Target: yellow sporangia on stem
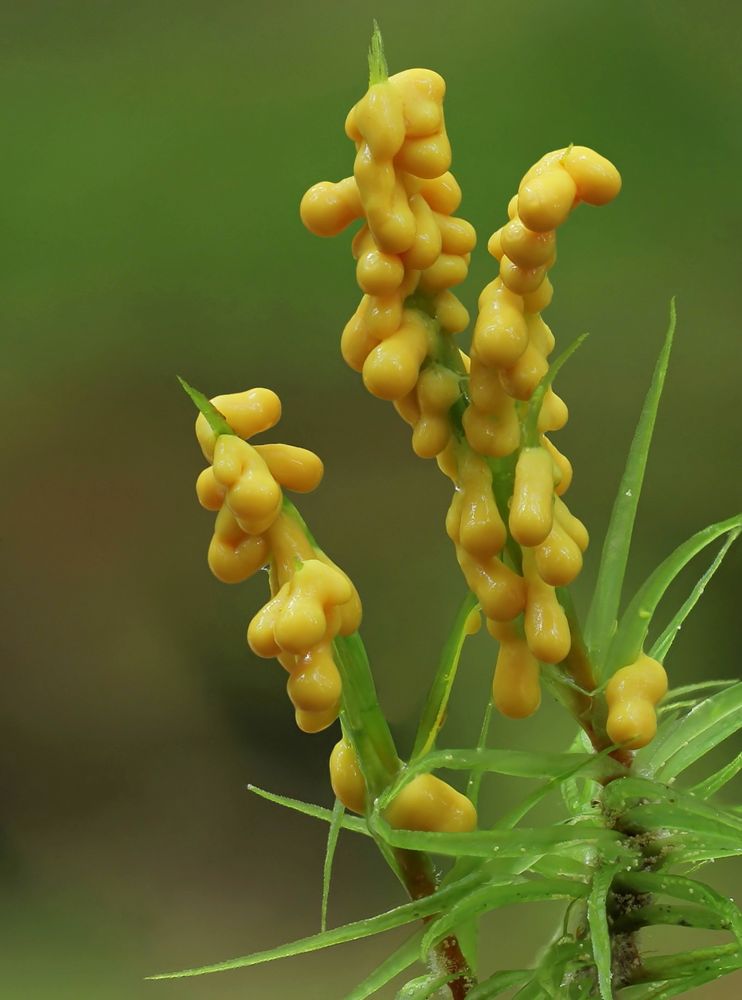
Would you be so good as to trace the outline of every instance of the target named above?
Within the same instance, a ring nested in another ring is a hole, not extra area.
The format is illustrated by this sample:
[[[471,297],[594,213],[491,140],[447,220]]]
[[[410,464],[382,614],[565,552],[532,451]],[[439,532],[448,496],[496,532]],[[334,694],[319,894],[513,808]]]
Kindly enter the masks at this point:
[[[271,390],[260,388],[214,398],[212,402],[236,433],[216,436],[202,414],[196,419],[196,434],[206,459],[212,464],[197,477],[197,495],[203,507],[218,512],[208,555],[210,568],[221,581],[232,583],[243,581],[269,563],[271,598],[250,622],[247,634],[249,645],[258,656],[277,658],[289,674],[287,690],[296,711],[296,722],[305,732],[316,732],[328,727],[338,716],[341,693],[340,677],[333,657],[332,642],[337,634],[351,635],[360,625],[361,607],[357,592],[348,577],[322,552],[313,545],[295,519],[283,511],[283,488],[298,492],[315,490],[323,475],[322,461],[311,451],[285,444],[252,445],[249,438],[276,425],[281,415],[280,399]]]
[[[335,235],[356,220],[363,222],[353,240],[357,279],[364,296],[340,338],[343,355],[374,395],[389,400],[413,430],[412,447],[420,457],[434,458],[456,489],[445,522],[463,574],[489,623],[514,622],[518,638],[538,661],[558,664],[569,654],[572,637],[554,588],[568,585],[580,571],[588,533],[561,498],[572,481],[572,465],[547,436],[567,424],[568,408],[549,385],[540,401],[534,441],[523,436],[534,392],[547,373],[556,340],[541,315],[554,293],[547,273],[556,261],[556,230],[581,201],[598,206],[611,201],[621,189],[620,175],[610,162],[587,147],[573,146],[546,154],[526,174],[508,207],[509,221],[491,237],[487,249],[499,261],[499,275],[481,292],[470,357],[454,347],[449,336],[465,329],[469,315],[450,289],[465,279],[475,238],[473,227],[453,215],[461,201],[461,190],[450,171],[451,153],[443,117],[444,81],[436,72],[415,68],[375,82],[347,116],[346,133],[357,145],[353,177],[312,186],[301,201],[301,220],[317,236]],[[514,655],[514,639],[502,660],[497,690],[503,692],[505,676],[530,695],[513,697],[532,712],[537,706],[538,672],[530,662],[521,685],[512,665],[527,659]],[[495,495],[493,475],[508,458],[513,496]],[[496,701],[509,714],[504,695]]]
[[[477,812],[471,801],[443,780],[431,774],[422,774],[412,779],[394,798],[383,814],[392,828],[431,832],[465,832],[475,829],[477,822]],[[330,775],[333,792],[347,809],[363,814],[368,806],[365,782],[353,750],[349,743],[343,739],[336,744],[330,756]]]
[[[608,716],[606,728],[609,737],[614,743],[621,744],[629,749],[638,749],[648,744],[656,735],[657,723],[655,707],[668,691],[668,681],[664,667],[657,661],[642,653],[635,662],[621,668],[613,675],[606,688],[606,701],[608,708]]]

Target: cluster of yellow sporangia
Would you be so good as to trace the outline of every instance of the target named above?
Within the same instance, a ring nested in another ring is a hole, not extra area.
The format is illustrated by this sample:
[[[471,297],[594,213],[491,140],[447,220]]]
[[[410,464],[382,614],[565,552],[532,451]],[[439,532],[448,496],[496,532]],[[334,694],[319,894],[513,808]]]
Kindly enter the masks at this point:
[[[610,162],[587,147],[574,146],[544,155],[525,175],[508,209],[509,222],[492,236],[487,248],[499,262],[499,276],[482,291],[472,343],[468,406],[461,421],[471,451],[496,460],[518,452],[508,514],[508,533],[521,546],[522,578],[506,567],[500,557],[507,535],[496,506],[490,503],[490,544],[479,551],[467,544],[462,525],[455,539],[462,571],[489,619],[489,631],[501,642],[493,687],[495,704],[508,716],[530,715],[539,705],[538,661],[555,664],[567,657],[571,644],[569,625],[554,588],[569,584],[578,575],[589,536],[581,522],[571,514],[562,498],[572,479],[572,466],[545,435],[567,423],[567,407],[550,387],[544,394],[537,420],[538,441],[523,441],[521,430],[535,390],[549,370],[548,358],[556,341],[540,314],[554,294],[547,272],[556,260],[556,230],[580,201],[599,206],[615,198],[621,187],[620,175]],[[457,484],[464,512],[468,483]],[[459,481],[466,471],[459,462]]]
[[[338,716],[341,692],[340,676],[333,658],[332,643],[337,634],[349,635],[358,628],[361,617],[360,599],[348,576],[310,542],[300,524],[283,510],[283,488],[302,493],[315,489],[323,476],[323,462],[309,450],[285,444],[254,445],[247,439],[274,426],[281,417],[280,398],[269,389],[258,388],[213,398],[212,402],[236,433],[216,436],[202,414],[196,419],[196,435],[209,465],[197,478],[197,495],[202,506],[218,513],[208,555],[210,569],[221,581],[236,584],[270,563],[271,598],[252,620],[247,631],[248,644],[259,657],[276,657],[289,674],[287,690],[296,711],[297,725],[306,732],[317,732],[328,727]]]
[[[345,130],[358,146],[353,178],[314,185],[302,199],[301,217],[312,233],[334,236],[359,217],[366,220],[353,241],[358,281],[366,294],[342,336],[342,353],[373,394],[390,400],[413,429],[412,446],[419,456],[435,458],[456,489],[445,523],[468,587],[475,593],[500,648],[493,689],[496,706],[505,714],[519,717],[531,714],[540,704],[539,662],[560,663],[572,646],[569,625],[554,588],[569,584],[580,571],[588,532],[561,499],[572,479],[572,466],[546,435],[566,425],[567,405],[548,387],[540,404],[536,440],[524,440],[523,427],[535,389],[547,373],[555,337],[540,315],[554,294],[547,273],[556,258],[556,230],[580,201],[599,206],[612,200],[621,188],[620,174],[610,162],[587,147],[573,146],[547,154],[527,172],[508,208],[509,221],[489,240],[488,249],[499,262],[499,275],[481,293],[470,358],[448,347],[441,335],[460,332],[467,323],[466,311],[448,288],[464,279],[476,235],[468,223],[450,218],[462,195],[450,172],[450,149],[443,126],[444,81],[430,70],[410,70],[373,85],[348,116]],[[507,510],[497,508],[492,481],[493,463],[516,454],[514,484]],[[501,559],[509,536],[521,547],[522,569]],[[460,418],[452,419],[452,407],[462,398],[466,403]]]
[[[366,220],[352,240],[358,283],[365,295],[342,334],[341,350],[350,367],[362,372],[365,385],[376,396],[393,401],[416,428],[413,444],[417,453],[431,458],[444,448],[451,432],[445,414],[459,394],[456,374],[432,364],[420,378],[421,366],[435,355],[437,332],[457,333],[468,326],[468,312],[449,289],[466,279],[470,254],[477,238],[471,224],[452,215],[461,202],[461,191],[450,171],[451,151],[443,119],[444,80],[435,71],[412,68],[371,86],[365,96],[351,109],[346,121],[346,134],[357,144],[353,178],[316,184],[303,197],[300,210],[303,222],[315,235],[334,236],[358,218]],[[410,306],[410,296],[424,296],[426,310]]]

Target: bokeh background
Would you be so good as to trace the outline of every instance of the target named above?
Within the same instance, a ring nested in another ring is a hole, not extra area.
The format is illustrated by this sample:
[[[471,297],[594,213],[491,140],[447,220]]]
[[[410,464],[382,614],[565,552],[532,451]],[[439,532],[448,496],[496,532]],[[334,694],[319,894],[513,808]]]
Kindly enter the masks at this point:
[[[370,397],[339,357],[338,336],[357,299],[347,237],[321,242],[302,229],[296,207],[307,185],[350,172],[353,150],[342,131],[346,111],[364,90],[371,18],[380,19],[391,69],[430,65],[448,79],[447,120],[465,198],[461,213],[477,225],[480,241],[462,297],[471,309],[494,268],[484,248],[524,170],[545,151],[573,141],[594,146],[619,164],[626,182],[620,200],[603,210],[581,209],[563,230],[550,321],[563,346],[586,329],[593,335],[558,379],[572,415],[558,442],[576,464],[571,503],[599,540],[673,296],[678,296],[679,330],[642,503],[630,577],[633,585],[685,535],[739,507],[740,83],[741,8],[727,2],[462,2],[179,0],[5,0],[0,6],[0,100],[3,110],[0,291],[3,421],[3,594],[1,995],[9,1000],[219,1000],[250,997],[340,998],[391,946],[388,937],[277,965],[191,981],[144,983],[145,974],[223,959],[317,930],[325,828],[249,796],[247,782],[330,805],[325,761],[337,734],[303,737],[294,727],[282,671],[247,654],[243,631],[264,590],[262,579],[231,589],[211,579],[204,561],[212,519],[196,505],[192,482],[203,463],[192,436],[193,410],[174,382],[178,372],[211,394],[267,384],[283,395],[285,417],[274,438],[312,447],[327,461],[324,485],[301,506],[323,545],[355,579],[364,598],[366,636],[382,700],[401,746],[408,748],[429,675],[463,589],[442,524],[448,489],[434,466],[411,456],[407,430],[389,407]],[[674,647],[669,669],[677,682],[738,672],[740,555],[731,554]],[[399,891],[368,843],[341,839],[330,917],[336,924],[399,902]],[[473,740],[489,686],[493,648],[479,636],[468,649],[445,736],[451,747]],[[526,963],[558,912],[548,907],[506,911],[487,926],[491,962]],[[493,745],[564,747],[571,726],[547,704],[534,721],[494,726]],[[524,790],[504,781],[491,787],[491,815]],[[698,997],[737,997],[740,978],[698,991]],[[742,890],[740,868],[716,866],[717,884]],[[587,596],[600,548],[595,543],[577,595]]]

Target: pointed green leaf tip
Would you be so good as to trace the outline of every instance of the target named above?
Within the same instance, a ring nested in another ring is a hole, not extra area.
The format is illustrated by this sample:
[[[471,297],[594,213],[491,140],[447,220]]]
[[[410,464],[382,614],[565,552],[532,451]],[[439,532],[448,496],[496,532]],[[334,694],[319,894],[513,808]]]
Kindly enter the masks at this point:
[[[369,86],[384,82],[388,79],[388,69],[384,51],[383,39],[377,22],[374,20],[373,24],[374,26],[368,53],[369,73]]]
[[[177,376],[180,385],[207,421],[214,434],[218,436],[223,434],[236,435],[225,418],[202,392],[189,384],[182,377]]]

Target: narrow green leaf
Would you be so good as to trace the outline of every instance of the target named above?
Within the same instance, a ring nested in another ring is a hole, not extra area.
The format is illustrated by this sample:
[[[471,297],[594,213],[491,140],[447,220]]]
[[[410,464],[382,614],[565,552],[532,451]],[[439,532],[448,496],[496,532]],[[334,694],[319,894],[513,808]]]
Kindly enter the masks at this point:
[[[195,405],[207,421],[213,433],[217,436],[226,434],[235,436],[235,432],[225,418],[202,392],[190,385],[181,377],[177,376],[179,383]]]
[[[709,567],[697,582],[686,600],[650,649],[649,656],[663,663],[665,658],[684,622],[703,594],[707,585],[719,567],[733,543],[739,537],[740,529],[731,532]]]
[[[586,624],[585,635],[592,661],[600,673],[606,652],[617,619],[635,519],[649,453],[653,432],[670,356],[676,323],[675,302],[673,298],[670,308],[670,322],[630,448],[625,469],[613,507],[601,554],[600,567]]]
[[[725,966],[742,958],[742,953],[736,944],[727,944],[710,948],[697,949],[677,954],[657,956],[648,955],[643,959],[641,975],[644,982],[666,981],[676,977],[685,977],[699,969]]]
[[[377,811],[383,811],[402,788],[419,775],[438,769],[461,770],[479,769],[485,772],[492,772],[515,777],[552,778],[584,764],[584,775],[597,778],[616,777],[624,773],[625,769],[611,758],[594,754],[577,755],[566,753],[541,753],[511,750],[456,749],[435,751],[415,760],[404,769],[378,800]]]
[[[607,897],[619,866],[615,864],[603,865],[595,871],[589,893],[587,905],[588,921],[593,954],[598,975],[598,984],[602,1000],[613,1000],[611,983],[612,975],[612,953],[607,911]]]
[[[566,362],[586,340],[589,334],[585,333],[575,339],[550,365],[547,374],[542,378],[531,397],[526,418],[524,422],[524,438],[526,447],[536,447],[539,443],[538,421],[544,397],[547,390],[552,384],[556,376]]]
[[[710,776],[697,784],[690,789],[690,793],[699,798],[708,799],[717,793],[742,770],[742,751],[733,760]]]
[[[684,876],[672,875],[660,872],[632,872],[619,874],[616,880],[620,885],[639,892],[666,895],[691,903],[703,905],[728,921],[731,929],[738,941],[742,944],[742,915],[733,900],[721,894],[706,884]]]
[[[369,86],[384,82],[388,79],[388,69],[384,51],[383,41],[377,21],[373,20],[373,31],[368,54],[369,74]]]
[[[434,945],[451,933],[461,921],[481,916],[486,913],[504,906],[525,902],[544,901],[556,899],[574,899],[586,897],[589,887],[583,883],[570,881],[563,879],[541,879],[537,880],[514,882],[498,885],[490,883],[473,890],[470,894],[460,900],[430,924],[423,937],[421,945],[421,954],[426,955]]]
[[[607,809],[628,816],[632,809],[663,808],[671,817],[670,822],[666,822],[663,814],[642,812],[645,823],[671,828],[673,810],[676,811],[676,818],[681,820],[690,815],[705,823],[705,832],[711,835],[729,835],[734,836],[742,834],[742,818],[718,806],[708,805],[697,796],[648,780],[636,778],[626,778],[612,783],[604,790],[603,801]]]
[[[332,824],[334,812],[323,807],[273,793],[251,784],[246,788],[258,796],[270,802],[322,821]],[[342,828],[370,837],[372,836],[364,820],[344,814],[341,820]]]
[[[371,936],[423,919],[444,910],[473,888],[482,877],[477,874],[466,877],[431,896],[410,902],[373,917],[363,919],[271,949],[204,966],[147,977],[152,980],[183,978],[197,976],[251,966],[324,949],[333,946]]]
[[[419,724],[411,757],[414,760],[431,751],[442,726],[464,643],[467,637],[466,624],[471,614],[478,605],[477,599],[472,593],[468,593],[460,607],[449,635],[443,647],[440,660]]]
[[[345,996],[344,1000],[366,1000],[398,975],[418,961],[419,945],[423,931],[418,931],[396,950],[386,959],[356,987]]]
[[[499,829],[512,828],[519,822],[550,793],[561,788],[566,781],[574,780],[576,776],[590,770],[594,770],[596,757],[608,757],[609,751],[608,749],[598,754],[574,755],[575,764],[536,789],[497,821],[494,828]]]
[[[676,776],[742,727],[742,681],[704,700],[681,719],[661,731],[652,743],[638,753],[635,762],[635,770],[639,773],[666,783]]]
[[[653,616],[659,603],[670,585],[686,565],[707,546],[724,534],[737,531],[742,527],[742,513],[702,529],[681,545],[654,570],[637,592],[624,613],[607,654],[604,675],[609,676],[617,669],[636,660],[641,651]]]
[[[565,806],[572,815],[580,815],[590,810],[596,787],[595,783],[589,779],[579,777],[575,775],[566,778],[561,784],[560,789]],[[569,749],[569,753],[589,753],[592,748],[589,738],[584,731],[580,729]]]
[[[530,970],[505,970],[497,972],[486,980],[478,984],[467,996],[467,1000],[492,1000],[512,988],[522,984],[532,976],[534,972]]]
[[[670,982],[655,990],[645,995],[645,1000],[669,1000],[673,997],[689,992],[700,986],[707,984],[735,971],[740,967],[735,960],[725,963],[720,962],[712,967],[695,973],[676,981]]]
[[[329,829],[323,868],[323,877],[321,911],[321,930],[325,931],[327,927],[327,915],[334,857],[345,811],[343,804],[336,798]]]
[[[455,975],[444,971],[443,973],[432,973],[418,977],[405,984],[397,993],[396,1000],[427,1000],[438,993]]]
[[[477,808],[483,774],[484,772],[479,768],[476,767],[471,770],[467,784],[466,795]],[[491,699],[487,704],[485,710],[477,744],[477,751],[480,753],[485,750],[488,739],[493,710],[493,705]]]
[[[644,927],[663,925],[722,931],[729,929],[729,922],[718,914],[703,906],[656,904],[656,903],[634,908],[621,917],[615,918],[612,926],[615,933],[632,933]]]
[[[376,818],[371,821],[377,828],[379,834],[390,846],[424,851],[445,856],[493,858],[516,858],[530,853],[537,856],[548,853],[558,853],[577,843],[595,844],[609,851],[614,851],[620,845],[621,837],[614,831],[582,824],[578,827],[519,828],[512,830],[478,831],[456,834],[394,830],[382,819]]]
[[[657,804],[641,804],[627,811],[622,818],[628,828],[646,831],[673,830],[694,834],[699,838],[704,838],[710,843],[716,843],[732,848],[742,840],[742,829],[738,823],[725,822],[721,815],[715,818],[706,817],[695,811],[685,809],[679,804],[668,806]]]

